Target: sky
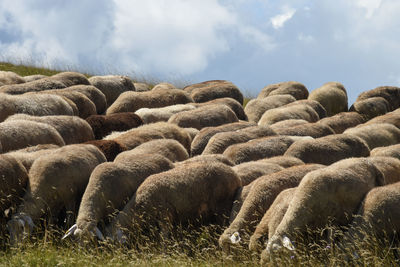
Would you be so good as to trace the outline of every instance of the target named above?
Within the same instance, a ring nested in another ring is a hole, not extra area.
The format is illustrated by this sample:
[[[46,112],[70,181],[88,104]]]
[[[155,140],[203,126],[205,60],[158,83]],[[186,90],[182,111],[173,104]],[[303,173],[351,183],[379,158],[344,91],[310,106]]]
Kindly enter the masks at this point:
[[[151,81],[168,81],[178,85],[217,79],[230,80],[247,96],[256,97],[263,87],[269,84],[285,81],[297,81],[302,83],[311,91],[330,81],[340,81],[347,89],[350,106],[361,92],[383,85],[400,86],[400,1],[396,0],[239,0],[146,0],[0,0],[0,61],[29,64],[59,69],[72,69],[93,74],[120,74]]]

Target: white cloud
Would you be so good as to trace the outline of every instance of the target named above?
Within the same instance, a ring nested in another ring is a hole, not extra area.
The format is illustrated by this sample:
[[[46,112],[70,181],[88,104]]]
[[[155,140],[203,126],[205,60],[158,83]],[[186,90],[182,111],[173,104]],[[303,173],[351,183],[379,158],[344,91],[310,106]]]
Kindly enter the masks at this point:
[[[311,35],[303,34],[305,33],[300,32],[298,35],[298,40],[305,43],[313,43],[315,41],[315,37]]]
[[[287,21],[291,19],[296,12],[296,10],[292,8],[286,7],[284,11],[284,13],[276,15],[270,19],[271,22],[273,27],[276,29],[282,28]]]
[[[239,32],[242,37],[248,42],[251,43],[256,46],[261,48],[266,52],[270,51],[275,48],[276,48],[277,45],[271,36],[254,27],[246,26],[240,26],[239,28]]]
[[[359,7],[366,9],[366,12],[365,17],[367,18],[371,18],[375,11],[380,7],[382,0],[356,0],[356,5]]]

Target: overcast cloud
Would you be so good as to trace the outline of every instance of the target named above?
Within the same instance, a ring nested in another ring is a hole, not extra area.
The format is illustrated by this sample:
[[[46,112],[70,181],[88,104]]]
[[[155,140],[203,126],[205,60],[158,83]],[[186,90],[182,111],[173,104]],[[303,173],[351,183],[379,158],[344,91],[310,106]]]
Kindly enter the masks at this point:
[[[0,59],[15,62],[20,62],[60,68],[68,67],[97,74],[114,73],[129,74],[168,80],[178,77],[186,81],[196,82],[212,79],[227,79],[235,83],[247,94],[256,95],[264,85],[276,82],[294,80],[304,83],[310,91],[329,81],[341,81],[347,89],[352,103],[360,92],[382,85],[400,85],[400,55],[399,51],[400,31],[400,0],[353,0],[321,1],[301,0],[294,1],[228,0],[205,0],[201,1],[175,0],[85,0],[75,1],[53,0],[1,0],[0,5]]]

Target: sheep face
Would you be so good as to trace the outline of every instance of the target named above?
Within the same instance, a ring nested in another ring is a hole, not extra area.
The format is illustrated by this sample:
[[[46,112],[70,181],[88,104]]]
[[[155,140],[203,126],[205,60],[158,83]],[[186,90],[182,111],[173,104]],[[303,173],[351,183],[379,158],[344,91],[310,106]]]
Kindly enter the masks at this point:
[[[19,214],[14,216],[11,220],[7,222],[7,228],[9,232],[10,238],[10,245],[12,246],[16,246],[21,243],[25,238],[29,237],[32,232],[34,225],[32,220],[30,216],[23,214]]]

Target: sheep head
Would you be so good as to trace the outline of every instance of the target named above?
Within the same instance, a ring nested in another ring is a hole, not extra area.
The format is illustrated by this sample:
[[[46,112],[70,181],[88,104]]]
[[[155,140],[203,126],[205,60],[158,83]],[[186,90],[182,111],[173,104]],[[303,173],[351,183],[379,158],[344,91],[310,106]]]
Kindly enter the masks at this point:
[[[29,237],[32,232],[35,225],[34,224],[30,216],[26,214],[21,213],[13,216],[12,219],[7,222],[7,227],[10,237],[10,242],[11,246],[15,246],[21,243],[25,238]]]

